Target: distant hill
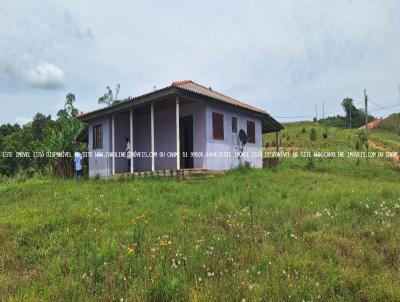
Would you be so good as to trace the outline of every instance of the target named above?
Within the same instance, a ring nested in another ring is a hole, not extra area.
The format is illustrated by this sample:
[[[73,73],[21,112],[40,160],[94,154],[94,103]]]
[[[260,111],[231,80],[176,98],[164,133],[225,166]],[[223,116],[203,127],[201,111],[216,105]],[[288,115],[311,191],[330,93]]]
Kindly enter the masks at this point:
[[[378,127],[381,129],[398,133],[400,132],[400,113],[393,113],[388,117],[382,120]]]
[[[338,116],[327,117],[323,119],[319,119],[318,122],[320,124],[327,127],[348,128],[350,127],[350,122],[348,117],[337,115]],[[358,128],[364,125],[365,125],[365,117],[364,113],[360,110],[359,109],[356,113],[352,114],[351,128]],[[375,118],[369,114],[368,118],[368,122],[372,122]]]

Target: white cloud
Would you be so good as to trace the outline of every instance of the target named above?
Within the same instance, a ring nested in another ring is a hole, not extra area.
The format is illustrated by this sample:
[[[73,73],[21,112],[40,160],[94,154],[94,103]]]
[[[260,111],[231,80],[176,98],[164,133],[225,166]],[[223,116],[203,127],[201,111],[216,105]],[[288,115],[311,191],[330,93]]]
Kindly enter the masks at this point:
[[[55,89],[64,86],[64,79],[65,81],[64,71],[60,68],[53,64],[44,62],[44,63],[39,64],[36,68],[28,70],[23,73],[23,78],[24,82],[32,86],[49,89]]]
[[[372,101],[386,107],[396,103],[399,97],[400,43],[400,6],[397,0],[377,1],[289,1],[258,0],[247,2],[205,0],[206,4],[190,7],[179,0],[165,2],[153,1],[119,1],[117,6],[112,2],[106,2],[100,6],[93,0],[81,2],[41,0],[42,6],[28,0],[3,0],[0,15],[0,30],[0,122],[14,122],[15,116],[33,116],[37,112],[54,115],[62,106],[67,92],[74,92],[77,97],[77,108],[86,111],[98,108],[97,100],[107,85],[121,84],[120,97],[135,96],[152,90],[153,85],[162,87],[180,79],[191,79],[266,110],[275,116],[314,116],[314,104],[318,104],[319,113],[324,102],[326,112],[341,111],[340,101],[346,96],[362,103],[364,87]],[[43,61],[57,65],[63,69],[56,77],[51,69],[37,64]],[[35,87],[55,88],[64,85],[59,89],[35,89]]]

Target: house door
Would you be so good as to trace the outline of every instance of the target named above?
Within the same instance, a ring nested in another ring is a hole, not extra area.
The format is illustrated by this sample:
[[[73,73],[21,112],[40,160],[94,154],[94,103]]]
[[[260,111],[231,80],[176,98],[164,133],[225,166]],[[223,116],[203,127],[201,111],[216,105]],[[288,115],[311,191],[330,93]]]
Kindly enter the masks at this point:
[[[193,157],[190,155],[193,151],[193,115],[188,115],[190,116],[181,117],[179,125],[180,135],[180,165],[181,169],[193,168]]]

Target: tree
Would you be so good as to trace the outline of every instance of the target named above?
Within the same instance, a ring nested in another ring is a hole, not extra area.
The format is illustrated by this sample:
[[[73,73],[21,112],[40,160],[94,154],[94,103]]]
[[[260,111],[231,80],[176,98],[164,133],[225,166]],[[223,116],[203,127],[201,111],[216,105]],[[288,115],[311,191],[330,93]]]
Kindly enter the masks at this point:
[[[33,117],[33,121],[31,123],[31,130],[33,138],[33,139],[38,140],[43,140],[45,136],[45,130],[54,126],[55,122],[52,120],[50,115],[46,116],[42,113],[38,113]]]
[[[12,125],[8,124],[0,126],[0,150],[14,153],[22,151],[31,152],[49,151],[60,152],[69,152],[72,156],[76,150],[82,150],[84,145],[77,143],[77,137],[83,130],[85,126],[77,118],[78,110],[75,106],[75,94],[69,93],[66,97],[64,108],[58,111],[56,121],[52,120],[50,115],[47,116],[41,113],[36,114],[31,122],[21,128],[18,124]],[[52,163],[54,175],[69,176],[73,171],[73,161],[72,157],[57,158],[49,158],[45,156],[14,157],[0,157],[0,174],[12,176],[20,172],[23,177],[27,176],[31,176],[36,172],[45,171]]]
[[[115,97],[114,99],[114,94],[112,90],[109,85],[106,88],[107,91],[106,91],[103,96],[99,97],[98,102],[98,104],[105,104],[108,106],[110,106],[119,102],[117,99],[120,88],[120,85],[119,82],[115,88]]]
[[[8,123],[0,126],[0,151],[3,150],[3,146],[5,138],[9,135],[15,132],[17,132],[21,130],[21,127],[17,124],[12,125]]]
[[[113,101],[113,93],[110,87],[108,86],[106,87],[107,91],[103,96],[99,97],[98,102],[98,104],[105,104],[110,107]]]
[[[31,151],[33,147],[34,141],[32,136],[31,125],[27,123],[20,131],[14,132],[8,135],[4,138],[3,147],[3,151],[15,153],[21,151]],[[25,170],[32,166],[33,166],[33,159],[28,157],[17,158],[15,156],[11,157],[0,157],[0,174],[11,176],[16,174],[20,170]]]
[[[72,117],[76,117],[78,114],[78,109],[74,107],[74,104],[76,100],[75,96],[73,93],[69,93],[66,95],[66,99],[65,103],[64,108],[58,111],[57,115],[58,119],[63,119]]]
[[[105,104],[108,106],[110,106],[119,103],[118,99],[117,101],[119,90],[121,87],[118,82],[118,84],[115,88],[115,97],[114,99],[114,94],[110,86],[107,86],[106,89],[107,91],[103,94],[104,95],[98,98],[100,99],[96,102],[99,104]]]
[[[52,129],[49,134],[49,137],[47,143],[47,150],[55,152],[67,152],[72,156],[70,157],[57,157],[53,159],[53,172],[55,175],[65,177],[72,176],[74,171],[73,164],[73,156],[76,151],[82,150],[85,147],[77,141],[77,137],[84,129],[86,126],[74,117],[63,119],[63,120],[59,122],[57,129]]]
[[[55,122],[52,120],[50,115],[46,117],[43,113],[38,113],[34,116],[32,121],[24,125],[22,129],[19,125],[3,125],[0,127],[6,135],[1,140],[0,146],[3,151],[11,152],[15,154],[17,152],[34,152],[43,150],[45,141],[47,140],[47,135],[48,129],[54,127]],[[12,157],[0,158],[0,174],[3,174],[11,176],[22,170],[25,175],[31,175],[36,171],[41,171],[48,165],[49,159],[45,157],[33,157],[31,153],[31,157]]]
[[[77,142],[77,138],[84,129],[85,125],[77,119],[78,110],[74,105],[76,100],[74,94],[68,93],[66,99],[64,109],[59,111],[58,119],[54,128],[51,128],[48,134],[48,138],[46,144],[46,148],[48,151],[59,152],[68,152],[72,157],[57,157],[52,160],[53,169],[53,173],[58,176],[67,177],[73,174],[73,156],[75,152],[84,148],[84,146]]]
[[[346,114],[346,117],[349,118],[351,114],[351,118],[356,114],[358,110],[356,108],[353,103],[353,99],[349,98],[344,98],[341,104]]]
[[[351,98],[344,98],[341,104],[346,114],[346,117],[344,121],[343,121],[345,125],[349,125],[350,120],[352,128],[357,128],[365,124],[365,114],[364,110],[360,109],[358,109],[354,106],[353,101]],[[368,121],[371,121],[375,118],[372,116],[368,116]]]
[[[312,128],[310,132],[310,140],[315,141],[316,141],[317,137],[317,133],[315,129],[316,128]]]
[[[356,137],[355,142],[355,148],[358,152],[359,151],[361,150],[363,146],[367,147],[368,141],[367,137],[364,131],[359,131]],[[360,159],[358,156],[356,163],[356,165],[359,165],[360,161]]]

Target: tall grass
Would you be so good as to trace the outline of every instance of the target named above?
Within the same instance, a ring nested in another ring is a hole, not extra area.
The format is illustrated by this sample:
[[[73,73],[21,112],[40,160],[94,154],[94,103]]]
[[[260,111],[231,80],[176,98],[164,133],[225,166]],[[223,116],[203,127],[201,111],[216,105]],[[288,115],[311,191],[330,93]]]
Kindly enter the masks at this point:
[[[384,162],[372,159],[369,165],[362,161],[358,167],[352,159],[314,159],[314,169],[307,169],[307,160],[292,160],[286,159],[276,168],[269,170],[257,170],[243,168],[215,178],[183,181],[153,179],[104,181],[90,180],[81,182],[43,179],[0,184],[0,297],[6,301],[189,301],[236,301],[240,300],[295,301],[325,301],[329,300],[368,301],[400,301],[399,259],[400,249],[400,201],[399,172]]]

